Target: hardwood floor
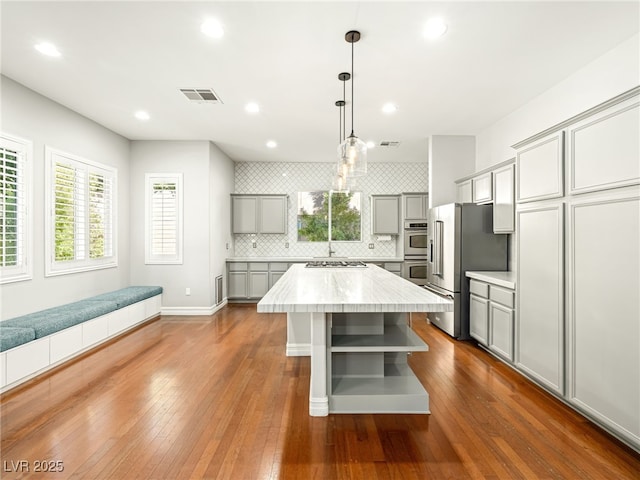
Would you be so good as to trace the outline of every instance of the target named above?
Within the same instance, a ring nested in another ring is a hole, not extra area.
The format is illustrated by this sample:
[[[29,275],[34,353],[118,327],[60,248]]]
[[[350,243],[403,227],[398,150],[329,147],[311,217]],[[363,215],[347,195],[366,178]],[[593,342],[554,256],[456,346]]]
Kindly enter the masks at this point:
[[[2,478],[152,479],[446,479],[482,478],[491,479],[639,479],[640,456],[504,365],[470,343],[455,341],[414,315],[414,329],[429,343],[430,351],[414,353],[409,361],[431,396],[431,415],[339,415],[308,417],[309,357],[284,357],[286,323],[284,314],[258,314],[252,306],[229,306],[210,317],[163,317],[80,359],[0,398]],[[62,461],[63,472],[35,473],[38,461]]]

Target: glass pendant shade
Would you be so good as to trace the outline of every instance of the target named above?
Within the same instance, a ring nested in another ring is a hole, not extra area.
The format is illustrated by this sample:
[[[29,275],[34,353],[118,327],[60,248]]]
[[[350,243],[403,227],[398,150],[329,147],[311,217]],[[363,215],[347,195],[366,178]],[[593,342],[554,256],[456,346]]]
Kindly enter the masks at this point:
[[[338,146],[338,162],[340,170],[346,173],[347,177],[359,177],[367,174],[367,148],[366,143],[361,140],[352,133],[347,139]]]

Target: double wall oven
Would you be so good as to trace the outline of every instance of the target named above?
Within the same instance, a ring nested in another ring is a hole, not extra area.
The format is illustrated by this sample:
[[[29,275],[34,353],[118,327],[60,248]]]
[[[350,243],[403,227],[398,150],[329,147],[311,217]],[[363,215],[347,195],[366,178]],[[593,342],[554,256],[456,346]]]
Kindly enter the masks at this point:
[[[427,254],[428,250],[427,221],[405,221],[404,230],[404,265],[403,274],[404,278],[419,285],[425,285],[427,281]]]

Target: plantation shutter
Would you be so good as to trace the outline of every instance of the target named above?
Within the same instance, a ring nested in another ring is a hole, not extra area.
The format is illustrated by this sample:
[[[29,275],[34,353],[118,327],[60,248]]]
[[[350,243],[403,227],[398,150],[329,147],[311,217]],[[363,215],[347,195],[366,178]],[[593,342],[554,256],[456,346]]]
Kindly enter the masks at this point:
[[[180,174],[159,176],[147,175],[147,238],[146,263],[181,263],[182,259],[181,230],[181,178]]]
[[[116,169],[48,148],[46,148],[48,188],[48,211],[52,212],[46,219],[49,245],[46,275],[53,275],[116,266],[115,249]]]
[[[27,246],[27,194],[26,155],[25,146],[2,136],[0,146],[0,266],[3,281],[10,281],[25,275],[27,262],[26,254]]]

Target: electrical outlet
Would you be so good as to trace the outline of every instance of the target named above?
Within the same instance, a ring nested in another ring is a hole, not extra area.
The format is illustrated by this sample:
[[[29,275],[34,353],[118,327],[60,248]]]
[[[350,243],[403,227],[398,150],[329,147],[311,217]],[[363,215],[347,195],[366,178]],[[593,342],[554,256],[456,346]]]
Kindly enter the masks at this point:
[[[230,245],[227,241],[226,245],[226,249],[229,250],[230,246]]]
[[[374,243],[369,243],[368,246],[369,249],[374,249],[375,246]]]
[[[252,242],[252,246],[253,248],[257,248],[257,244],[256,242]]]
[[[186,296],[190,296],[191,294],[191,290],[188,286],[185,290],[185,294]]]
[[[289,248],[289,242],[285,242],[285,248]]]

